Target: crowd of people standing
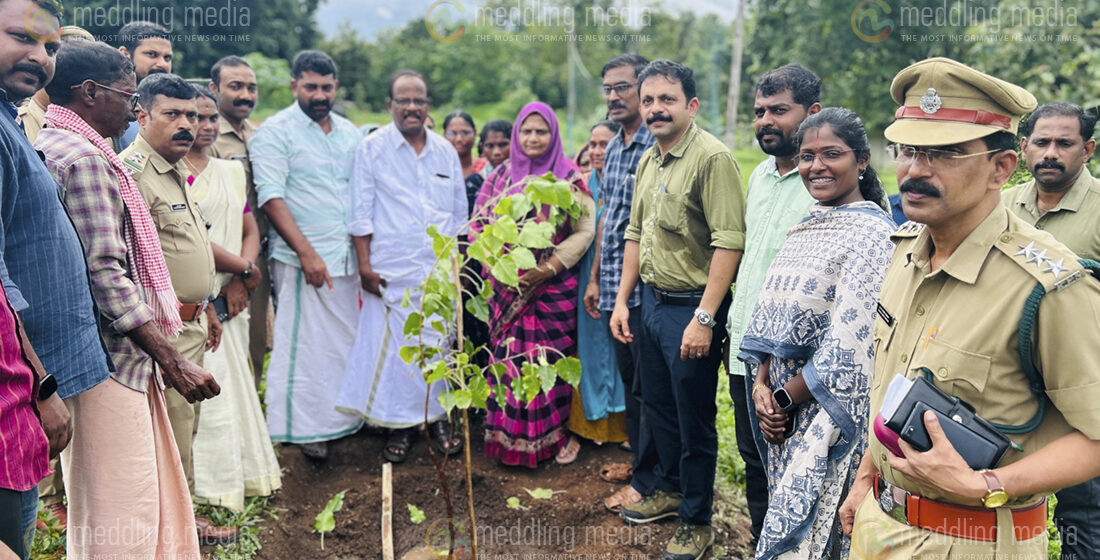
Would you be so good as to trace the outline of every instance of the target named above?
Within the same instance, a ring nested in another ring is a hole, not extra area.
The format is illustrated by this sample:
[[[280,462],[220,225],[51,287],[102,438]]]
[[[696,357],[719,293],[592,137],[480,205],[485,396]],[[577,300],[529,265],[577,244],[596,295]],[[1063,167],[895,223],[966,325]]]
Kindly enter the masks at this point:
[[[899,109],[886,133],[901,192],[888,198],[871,160],[871,141],[857,113],[821,104],[822,79],[798,63],[766,71],[754,83],[753,126],[765,159],[746,179],[728,146],[698,125],[694,71],[680,63],[627,53],[607,61],[600,74],[607,112],[578,154],[567,156],[554,109],[537,100],[478,129],[470,114],[456,109],[433,131],[430,82],[413,68],[395,71],[386,87],[390,123],[364,131],[333,110],[339,96],[338,67],[323,51],[303,50],[291,61],[293,103],[254,127],[257,78],[244,58],[219,59],[201,87],[173,74],[171,34],[148,21],[129,23],[113,47],[61,22],[50,2],[3,0],[0,24],[30,32],[0,34],[0,82],[8,111],[0,121],[0,301],[0,558],[27,558],[40,502],[67,525],[68,556],[200,558],[199,544],[231,541],[237,533],[194,514],[193,503],[241,510],[247,497],[270,495],[282,486],[272,441],[294,445],[313,461],[327,460],[329,444],[368,425],[386,430],[383,458],[403,463],[421,432],[438,453],[453,455],[464,446],[439,398],[447,382],[427,383],[419,367],[400,358],[405,326],[436,260],[428,228],[472,243],[496,217],[495,204],[547,173],[569,184],[580,214],[561,222],[513,289],[476,265],[468,270],[492,285],[487,323],[466,320],[479,365],[495,366],[484,422],[484,455],[511,467],[574,462],[588,440],[630,450],[631,463],[605,465],[600,477],[622,484],[602,505],[632,526],[674,517],[679,523],[662,556],[668,560],[701,559],[715,540],[711,524],[718,448],[716,394],[721,370],[729,376],[756,558],[1046,557],[1046,494],[1056,491],[1066,559],[1096,553],[1100,424],[1093,398],[1100,387],[1100,284],[1089,276],[1100,256],[1100,186],[1083,165],[1093,155],[1095,116],[1067,102],[1043,105],[1024,89],[946,58],[927,59],[899,71],[890,90]],[[973,470],[935,414],[922,419],[933,446],[921,452],[904,440],[887,442],[876,419],[894,375],[935,383],[1014,440],[1002,463]],[[525,363],[544,357],[579,356],[583,370],[577,387],[558,380],[528,401],[511,392]],[[1017,163],[1018,147],[1035,179],[1000,194]],[[427,329],[421,342],[445,352],[452,341]],[[529,218],[546,220],[549,209],[535,207]],[[256,388],[266,374],[265,410]]]

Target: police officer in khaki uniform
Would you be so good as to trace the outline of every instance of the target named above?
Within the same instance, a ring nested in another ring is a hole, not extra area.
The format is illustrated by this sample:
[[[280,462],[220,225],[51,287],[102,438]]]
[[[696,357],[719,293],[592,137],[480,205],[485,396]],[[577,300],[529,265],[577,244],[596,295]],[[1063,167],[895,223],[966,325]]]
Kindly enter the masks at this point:
[[[1036,106],[1035,98],[1023,89],[947,59],[933,58],[905,68],[894,78],[890,95],[902,106],[885,135],[893,144],[904,213],[921,226],[910,221],[894,237],[897,247],[884,283],[874,334],[876,361],[870,401],[872,418],[880,411],[888,385],[898,373],[912,379],[928,371],[935,386],[971,404],[982,418],[999,424],[1018,426],[1037,421],[1011,437],[1020,447],[1009,450],[997,468],[984,472],[971,469],[945,436],[934,414],[923,419],[932,441],[932,449],[922,453],[900,440],[904,458],[893,455],[871,432],[869,446],[840,514],[845,531],[851,533],[853,558],[1013,558],[1046,558],[1046,494],[1100,475],[1100,337],[1100,284],[1078,265],[1076,256],[1051,236],[1024,223],[1000,205],[1000,189],[1016,168],[1015,135],[1020,116]],[[1025,301],[1038,283],[1046,289],[1035,324],[1033,363],[1045,383],[1045,389],[1034,395],[1018,355],[1018,327]]]
[[[188,192],[187,170],[180,160],[187,154],[193,141],[197,120],[196,89],[178,76],[173,74],[153,74],[143,80],[138,88],[139,104],[137,114],[140,130],[138,137],[120,155],[123,163],[129,167],[157,228],[164,256],[175,292],[182,305],[179,312],[184,326],[182,332],[170,342],[185,358],[201,366],[205,349],[216,347],[220,329],[212,306],[206,306],[214,287],[215,265],[204,218]],[[189,486],[194,487],[192,444],[198,413],[198,403],[192,404],[174,389],[164,391],[170,420]],[[213,527],[204,519],[196,519],[200,535],[206,541],[223,541],[235,535],[235,529]]]
[[[1051,103],[1040,106],[1021,126],[1026,136],[1021,138],[1021,150],[1028,168],[1035,179],[1006,190],[1001,194],[1004,206],[1022,220],[1048,232],[1080,257],[1100,261],[1100,182],[1091,175],[1085,164],[1094,152],[1096,144],[1092,137],[1098,117],[1074,104],[1066,103]],[[1054,517],[1062,540],[1061,555],[1062,560],[1083,560],[1087,558],[1100,558],[1100,479],[1093,480],[1058,491]]]

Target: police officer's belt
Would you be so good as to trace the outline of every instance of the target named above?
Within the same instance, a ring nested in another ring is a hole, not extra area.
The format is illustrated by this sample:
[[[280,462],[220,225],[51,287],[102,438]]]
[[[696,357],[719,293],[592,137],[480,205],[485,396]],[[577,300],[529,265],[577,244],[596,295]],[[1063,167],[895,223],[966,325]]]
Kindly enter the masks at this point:
[[[686,291],[675,291],[677,292],[663,290],[650,286],[658,302],[666,305],[689,306],[698,306],[702,299],[705,290],[701,289]]]
[[[928,499],[906,491],[887,482],[876,474],[874,488],[874,496],[881,510],[894,519],[907,525],[954,537],[987,542],[997,542],[997,512],[993,509],[954,505]],[[1011,510],[1016,541],[1027,540],[1038,536],[1046,531],[1047,510],[1045,498],[1035,505]]]

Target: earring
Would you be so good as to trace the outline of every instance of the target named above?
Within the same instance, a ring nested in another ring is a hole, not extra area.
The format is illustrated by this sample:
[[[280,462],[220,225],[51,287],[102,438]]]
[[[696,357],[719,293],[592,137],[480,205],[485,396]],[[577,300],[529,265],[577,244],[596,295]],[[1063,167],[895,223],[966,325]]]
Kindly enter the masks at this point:
[[[862,173],[858,176],[859,180],[863,180],[864,179],[864,175]]]

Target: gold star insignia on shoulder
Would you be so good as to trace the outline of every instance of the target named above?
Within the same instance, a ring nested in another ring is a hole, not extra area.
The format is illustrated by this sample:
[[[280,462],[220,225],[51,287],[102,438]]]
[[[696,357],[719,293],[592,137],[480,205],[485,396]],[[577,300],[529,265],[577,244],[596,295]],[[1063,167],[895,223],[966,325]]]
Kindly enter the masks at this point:
[[[1041,251],[1035,252],[1027,259],[1026,263],[1034,263],[1038,266],[1042,266],[1047,259],[1046,254],[1048,250],[1044,249]]]
[[[1042,271],[1045,272],[1049,272],[1053,274],[1056,280],[1057,280],[1062,273],[1068,270],[1068,267],[1063,266],[1064,258],[1060,259],[1056,262],[1052,259],[1048,259],[1048,267]]]

